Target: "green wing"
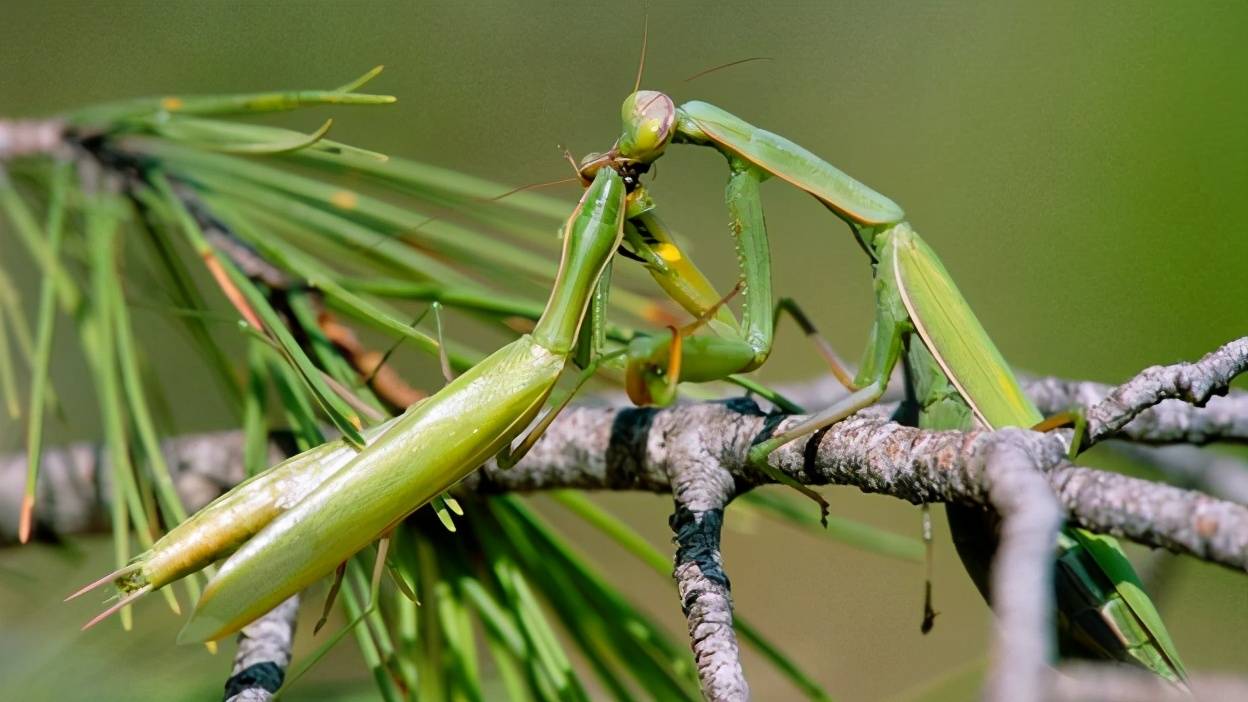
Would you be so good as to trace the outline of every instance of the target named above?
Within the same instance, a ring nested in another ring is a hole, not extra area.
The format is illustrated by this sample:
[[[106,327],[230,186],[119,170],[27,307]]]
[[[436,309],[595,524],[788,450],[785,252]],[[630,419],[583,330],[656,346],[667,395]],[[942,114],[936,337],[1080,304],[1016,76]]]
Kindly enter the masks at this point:
[[[774,133],[760,129],[715,106],[698,101],[683,104],[679,110],[681,121],[694,126],[697,130],[687,130],[693,138],[703,136],[718,146],[809,193],[834,210],[860,223],[874,225],[898,222],[904,218],[904,211],[890,199],[849,176],[804,148]]]
[[[1142,624],[1164,661],[1155,661],[1153,652],[1146,646],[1132,646],[1130,653],[1150,668],[1177,683],[1187,678],[1186,671],[1178,655],[1176,647],[1151,599],[1145,591],[1143,585],[1116,539],[1107,535],[1095,534],[1082,529],[1066,529],[1066,533],[1070,535],[1092,556],[1096,563],[1113,584],[1114,588],[1129,607],[1130,613],[1116,612],[1109,602],[1103,609],[1103,616],[1113,620],[1117,629],[1126,633],[1137,622]]]
[[[891,229],[881,265],[892,265],[894,277],[905,306],[920,337],[945,374],[984,425],[993,428],[1012,426],[1031,427],[1044,418],[1023,392],[1014,375],[974,315],[936,255],[908,225],[903,223]],[[1063,532],[1084,549],[1121,599],[1107,595],[1098,608],[1100,617],[1114,629],[1127,654],[1167,679],[1180,683],[1187,676],[1176,649],[1152,601],[1145,592],[1131,564],[1115,539],[1070,527]]]
[[[899,224],[891,230],[882,265],[892,265],[894,277],[904,304],[918,333],[947,376],[984,425],[994,428],[1010,426],[1031,427],[1044,418],[1023,392],[1012,372],[965,301],[937,256],[907,224]]]

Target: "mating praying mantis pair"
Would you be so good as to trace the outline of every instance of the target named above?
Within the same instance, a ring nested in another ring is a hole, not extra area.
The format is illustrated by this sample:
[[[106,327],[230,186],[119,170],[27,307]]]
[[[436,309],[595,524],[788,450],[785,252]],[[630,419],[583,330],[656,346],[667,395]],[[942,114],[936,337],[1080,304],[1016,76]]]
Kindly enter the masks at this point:
[[[710,381],[758,368],[770,353],[776,316],[771,293],[768,246],[759,187],[774,176],[810,193],[847,224],[870,259],[876,296],[876,322],[856,378],[834,369],[851,394],[797,427],[755,445],[748,462],[772,474],[766,456],[780,446],[842,419],[879,399],[897,362],[902,361],[920,406],[920,424],[932,428],[1034,426],[1042,421],[933,252],[905,221],[902,208],[794,143],[699,101],[677,107],[667,94],[636,89],[623,103],[624,132],[608,152],[589,156],[577,166],[587,188],[565,227],[563,253],[555,286],[534,331],[513,341],[396,419],[364,433],[362,450],[340,442],[312,449],[243,484],[167,534],[136,561],[87,588],[113,580],[125,595],[110,611],[229,555],[205,590],[180,640],[213,640],[229,634],[324,575],[496,454],[509,464],[530,447],[562,406],[550,410],[514,451],[509,446],[536,417],[571,360],[582,366],[581,382],[602,365],[623,365],[629,397],[642,404],[670,404],[680,381]],[[1184,671],[1165,628],[1114,541],[1068,528],[1057,546],[1063,605],[1064,651],[1136,662],[1177,683]],[[741,265],[739,288],[745,298],[740,321],[667,230],[640,179],[673,142],[709,146],[726,156],[730,172],[726,200]],[[603,353],[599,335],[611,261],[618,249],[642,261],[666,293],[698,320],[669,334],[635,337],[626,347]],[[953,511],[955,529],[984,529],[978,514]]]
[[[677,107],[668,95],[652,91],[635,91],[623,103],[624,134],[608,153],[589,156],[582,164],[583,177],[605,167],[619,169],[633,183],[674,142],[712,147],[726,157],[730,172],[726,196],[746,297],[741,335],[685,339],[653,337],[631,346],[633,360],[651,363],[640,372],[646,384],[629,384],[633,400],[667,399],[674,378],[667,376],[658,395],[653,391],[661,376],[654,364],[666,351],[670,360],[679,345],[681,373],[692,368],[693,380],[704,380],[735,362],[735,373],[755,368],[768,356],[773,320],[767,238],[758,189],[761,182],[774,176],[814,196],[847,224],[869,258],[873,270],[875,321],[857,375],[851,379],[828,352],[834,375],[851,394],[796,426],[757,444],[749,451],[749,463],[766,471],[766,457],[782,445],[837,422],[880,399],[899,360],[918,406],[920,426],[933,429],[1036,427],[1046,423],[970,309],[937,256],[905,220],[902,208],[793,142],[749,124],[713,105],[695,101]],[[1179,685],[1187,677],[1170,636],[1120,546],[1112,538],[1066,527],[1057,543],[1059,606],[1062,654],[1112,659],[1138,664]],[[652,252],[644,258],[658,282],[690,312],[702,318],[722,309],[718,296],[661,226],[647,197],[638,200],[647,204],[630,220]],[[988,559],[995,544],[991,519],[973,509],[951,505],[948,512],[960,554],[985,597]],[[813,331],[795,307],[789,307],[810,335]],[[1078,427],[1071,452],[1078,451]]]

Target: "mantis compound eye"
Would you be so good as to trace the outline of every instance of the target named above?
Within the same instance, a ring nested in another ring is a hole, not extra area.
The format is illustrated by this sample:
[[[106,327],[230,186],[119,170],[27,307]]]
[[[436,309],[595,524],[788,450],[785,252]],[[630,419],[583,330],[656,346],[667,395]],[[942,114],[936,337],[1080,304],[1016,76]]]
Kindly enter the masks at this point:
[[[580,178],[587,184],[592,181],[600,168],[610,163],[612,159],[611,153],[603,153],[593,152],[586,155],[580,162],[575,164]]]
[[[622,157],[648,163],[658,158],[674,134],[676,108],[670,97],[661,92],[644,90],[635,92],[624,101],[621,113],[624,131],[619,141],[618,150]]]

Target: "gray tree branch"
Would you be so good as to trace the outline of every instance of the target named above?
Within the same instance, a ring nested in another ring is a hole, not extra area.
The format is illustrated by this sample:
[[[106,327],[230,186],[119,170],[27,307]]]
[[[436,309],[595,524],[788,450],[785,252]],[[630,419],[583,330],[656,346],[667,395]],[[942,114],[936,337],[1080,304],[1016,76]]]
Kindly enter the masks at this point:
[[[1052,538],[1063,517],[1092,530],[1113,533],[1154,547],[1163,547],[1240,570],[1248,569],[1248,507],[1186,490],[1067,463],[1062,437],[1022,430],[935,432],[899,426],[882,418],[878,410],[859,414],[813,436],[787,445],[772,454],[771,465],[806,485],[849,485],[920,504],[947,501],[991,507],[1004,517],[1003,538],[995,570],[998,619],[989,692],[992,699],[1039,699],[1052,689],[1046,667],[1052,647],[1051,594],[1034,584],[1050,581]],[[740,399],[656,409],[585,407],[567,410],[519,465],[505,472],[490,463],[461,483],[460,491],[481,494],[563,488],[672,492],[677,507],[671,523],[679,544],[675,577],[686,613],[704,691],[710,699],[737,700],[748,696],[731,625],[731,595],[718,546],[723,507],[734,495],[770,481],[744,463],[750,445],[804,419],[800,416],[764,415],[752,402]],[[88,444],[47,452],[38,509],[42,528],[62,533],[91,529],[103,522],[101,508],[110,492],[102,453]],[[1102,437],[1148,414],[1148,405],[1175,396],[1202,402],[1244,359],[1233,343],[1195,364],[1150,369],[1094,407]],[[241,478],[241,435],[228,432],[170,440],[165,446],[178,488],[190,507],[198,507]],[[0,518],[10,539],[25,464],[21,455],[0,459]],[[1192,426],[1192,413],[1169,423]]]
[[[1118,387],[1087,382],[1040,379],[1027,383],[1026,389],[1045,413],[1054,413],[1076,406],[1087,408],[1088,436],[1092,444],[1112,436],[1148,443],[1176,443],[1203,444],[1215,441],[1248,442],[1248,392],[1229,390],[1229,382],[1248,369],[1248,336],[1226,344],[1195,362],[1150,367]]]
[[[744,466],[742,457],[752,440],[780,418],[763,415],[748,401],[682,405],[662,410],[625,408],[575,408],[565,412],[519,466],[503,472],[491,464],[465,480],[460,489],[486,494],[566,488],[671,492],[671,475],[665,447],[645,442],[650,433],[660,429],[668,441],[683,440],[703,421],[706,429],[690,440],[704,440],[703,450],[717,457],[741,490],[769,480]],[[884,419],[859,414],[819,435],[817,441],[796,442],[774,453],[772,462],[801,482],[813,485],[852,485],[868,492],[888,494],[914,503],[952,501],[988,505],[978,471],[972,469],[975,443],[992,432],[933,432],[898,426]],[[1171,549],[1241,570],[1245,568],[1244,541],[1248,508],[1196,492],[1061,462],[1044,468],[1072,519],[1090,529],[1118,534],[1147,545]],[[45,452],[37,513],[42,532],[68,534],[95,530],[103,527],[110,488],[106,459],[94,444],[76,444]],[[241,479],[242,435],[237,432],[221,432],[170,439],[164,444],[176,487],[190,509],[201,506]],[[23,454],[11,454],[0,459],[0,533],[11,542],[25,473]],[[1059,437],[1028,432],[1026,439],[1051,451],[1062,447]],[[798,422],[802,416],[783,418],[781,426]]]

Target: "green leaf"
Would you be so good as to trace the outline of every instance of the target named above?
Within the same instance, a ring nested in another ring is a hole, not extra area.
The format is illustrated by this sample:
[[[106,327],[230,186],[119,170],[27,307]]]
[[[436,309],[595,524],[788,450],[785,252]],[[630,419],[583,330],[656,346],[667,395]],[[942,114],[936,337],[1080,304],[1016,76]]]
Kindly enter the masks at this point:
[[[216,376],[217,384],[225,393],[227,406],[237,412],[242,403],[242,394],[230,360],[206,322],[210,314],[208,307],[180,253],[176,248],[174,235],[167,223],[167,217],[176,219],[163,200],[150,190],[138,189],[131,193],[139,209],[151,254],[155,257],[156,268],[161,272],[173,305],[184,312],[177,317],[188,335],[196,352],[202,356]]]
[[[10,419],[16,420],[21,417],[21,407],[14,369],[12,356],[8,339],[7,328],[2,306],[0,306],[0,387]]]
[[[515,498],[502,495],[489,501],[490,512],[497,518],[509,548],[524,559],[528,573],[541,585],[547,601],[560,616],[566,630],[578,643],[605,684],[614,688],[618,699],[631,699],[615,679],[617,667],[625,670],[647,690],[664,699],[699,699],[698,685],[687,648],[675,645],[661,628],[639,613],[617,592],[606,583],[592,566],[588,565]]]
[[[156,119],[151,121],[149,129],[167,138],[210,151],[243,155],[270,155],[297,151],[314,146],[327,135],[333,124],[333,119],[328,119],[316,130],[309,134],[273,127],[264,127],[190,118],[177,119]]]
[[[160,114],[191,115],[230,115],[287,111],[314,105],[381,105],[395,103],[394,96],[318,90],[217,95],[148,97],[93,106],[67,113],[63,118],[71,125],[89,127],[114,126],[124,122]]]
[[[56,279],[52,276],[44,276],[40,283],[35,346],[31,365],[30,414],[26,435],[27,472],[19,533],[21,542],[27,542],[31,532],[39,469],[42,461],[45,394],[49,391],[51,354],[56,320]],[[73,170],[69,162],[61,162],[56,166],[52,177],[46,229],[49,256],[55,261],[59,255],[62,238],[66,196]]]
[[[79,318],[80,336],[89,367],[94,377],[110,462],[113,468],[113,502],[124,503],[123,508],[114,507],[114,519],[122,519],[127,516],[141,545],[150,549],[154,542],[153,531],[140,491],[131,457],[126,426],[129,413],[122,396],[115,342],[117,332],[113,315],[113,299],[122,297],[115,271],[119,220],[122,207],[114,198],[97,196],[85,201],[86,232],[90,258],[91,297],[89,306]],[[129,556],[129,545],[124,522],[113,525],[118,568],[126,564]],[[172,589],[164,587],[161,591],[174,613],[181,613]]]

